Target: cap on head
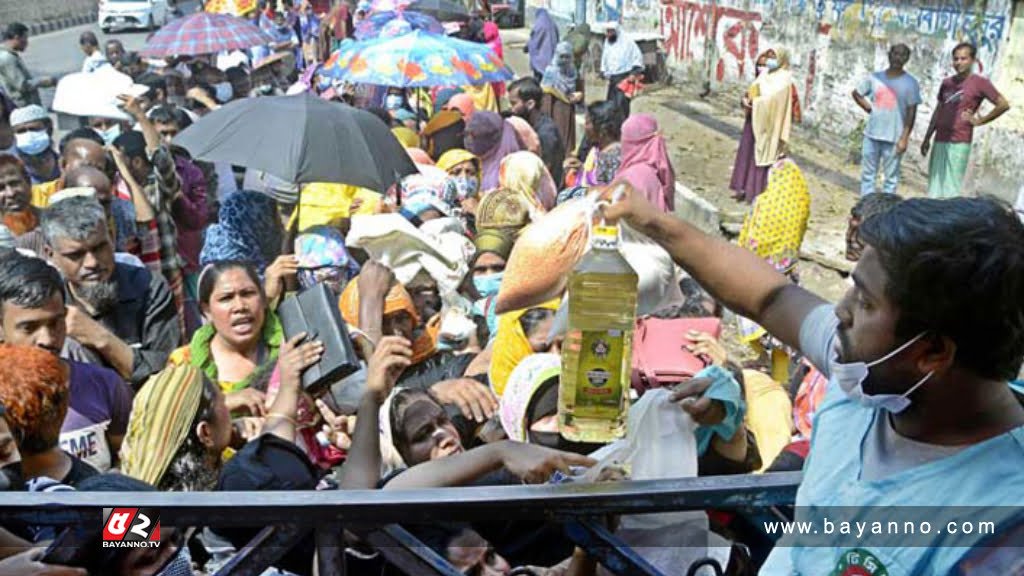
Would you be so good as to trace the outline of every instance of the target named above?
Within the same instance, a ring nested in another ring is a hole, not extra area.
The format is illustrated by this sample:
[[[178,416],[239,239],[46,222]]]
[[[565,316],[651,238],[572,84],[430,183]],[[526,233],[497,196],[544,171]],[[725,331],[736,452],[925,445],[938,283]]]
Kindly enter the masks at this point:
[[[24,107],[18,108],[11,112],[10,119],[11,126],[14,127],[42,120],[49,120],[49,116],[47,112],[42,106],[36,104],[32,104]]]

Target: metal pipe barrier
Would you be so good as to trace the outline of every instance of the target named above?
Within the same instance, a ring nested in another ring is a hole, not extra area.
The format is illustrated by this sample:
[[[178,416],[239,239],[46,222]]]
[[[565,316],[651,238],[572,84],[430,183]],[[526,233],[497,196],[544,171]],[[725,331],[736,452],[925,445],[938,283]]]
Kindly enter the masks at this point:
[[[265,492],[110,492],[0,493],[0,523],[16,520],[40,526],[92,525],[101,534],[104,508],[131,507],[159,509],[161,523],[168,526],[264,527],[217,575],[257,574],[274,563],[312,528],[316,537],[319,574],[345,574],[341,539],[343,530],[355,535],[405,574],[455,576],[460,573],[440,556],[399,525],[540,519],[564,524],[569,538],[614,574],[656,576],[659,572],[609,531],[602,520],[609,516],[710,509],[733,511],[750,516],[778,515],[777,507],[793,505],[801,476],[800,472],[664,480],[530,486],[471,487],[385,491],[360,490]]]

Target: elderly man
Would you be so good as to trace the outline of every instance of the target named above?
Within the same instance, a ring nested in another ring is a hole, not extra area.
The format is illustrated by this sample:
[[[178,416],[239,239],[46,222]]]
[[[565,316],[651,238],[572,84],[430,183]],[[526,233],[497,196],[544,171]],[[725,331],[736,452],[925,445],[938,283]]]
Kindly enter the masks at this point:
[[[56,269],[39,258],[25,256],[15,252],[0,257],[0,341],[9,345],[39,348],[58,356],[66,349],[75,349],[79,344],[67,338],[65,291],[63,281]],[[68,359],[67,364],[70,374],[70,390],[69,409],[61,430],[61,447],[102,471],[108,470],[116,461],[121,442],[126,430],[130,412],[132,392],[122,378],[109,369]]]
[[[0,154],[0,214],[3,223],[16,238],[29,233],[37,227],[39,222],[39,213],[30,203],[31,187],[29,175],[24,165],[17,157],[7,154]]]
[[[40,104],[39,87],[51,87],[55,85],[55,80],[49,77],[33,78],[20,55],[28,48],[28,28],[23,24],[15,22],[8,25],[3,33],[3,40],[0,46],[0,86],[14,102],[17,106],[22,107],[32,104]]]
[[[135,386],[140,387],[149,376],[165,367],[169,355],[180,343],[181,335],[178,316],[172,295],[164,278],[145,269],[116,262],[103,208],[96,200],[84,197],[75,197],[53,204],[44,214],[42,227],[46,242],[45,256],[63,275],[69,297],[67,320],[67,333],[84,347],[84,360],[110,367]]]
[[[40,105],[33,104],[28,106],[16,109],[11,113],[10,123],[15,134],[17,151],[19,156],[25,164],[30,176],[32,186],[54,180],[59,177],[58,157],[52,148],[52,139],[53,127],[52,122],[46,110]]]

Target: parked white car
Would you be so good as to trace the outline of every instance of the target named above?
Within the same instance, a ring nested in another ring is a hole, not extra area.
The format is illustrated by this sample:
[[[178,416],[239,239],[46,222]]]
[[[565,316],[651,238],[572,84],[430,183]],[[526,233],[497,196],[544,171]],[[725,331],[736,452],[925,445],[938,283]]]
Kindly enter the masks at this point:
[[[112,30],[143,28],[149,30],[155,30],[166,23],[172,16],[167,0],[100,0],[98,11],[98,24],[104,33],[108,33]]]

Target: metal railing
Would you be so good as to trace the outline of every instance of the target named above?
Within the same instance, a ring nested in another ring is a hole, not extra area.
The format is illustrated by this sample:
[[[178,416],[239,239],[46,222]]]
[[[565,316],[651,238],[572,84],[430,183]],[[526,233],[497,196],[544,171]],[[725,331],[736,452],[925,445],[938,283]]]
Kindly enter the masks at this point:
[[[94,525],[98,534],[102,531],[102,508],[128,507],[159,508],[161,524],[171,526],[264,527],[217,575],[257,574],[276,562],[311,530],[315,530],[320,574],[345,574],[343,530],[356,535],[406,574],[459,575],[458,571],[399,525],[450,522],[474,522],[542,519],[565,524],[568,538],[615,574],[653,576],[661,574],[608,530],[602,520],[608,516],[709,509],[728,510],[755,515],[793,504],[801,473],[706,477],[670,480],[534,486],[481,487],[380,491],[202,492],[116,492],[0,493],[0,523],[17,520],[39,526]]]

